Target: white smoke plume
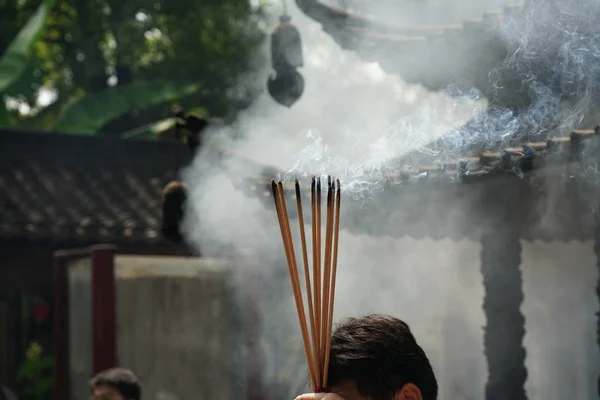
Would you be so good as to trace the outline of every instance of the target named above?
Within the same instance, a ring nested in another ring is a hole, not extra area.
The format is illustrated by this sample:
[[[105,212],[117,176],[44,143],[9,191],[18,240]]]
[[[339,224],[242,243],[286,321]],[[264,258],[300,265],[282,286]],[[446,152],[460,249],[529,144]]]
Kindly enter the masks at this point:
[[[487,107],[487,100],[468,90],[467,95],[454,97],[405,83],[401,76],[387,75],[378,64],[363,62],[355,53],[344,51],[314,22],[288,3],[289,12],[303,39],[305,65],[300,71],[307,82],[303,96],[290,110],[279,106],[265,93],[229,127],[215,129],[183,177],[192,189],[185,222],[188,241],[206,255],[227,256],[239,260],[240,267],[261,275],[265,286],[262,310],[265,385],[280,388],[280,396],[293,396],[309,388],[280,236],[272,205],[244,192],[242,178],[261,174],[264,167],[233,157],[223,159],[215,154],[219,145],[259,163],[298,174],[329,173],[342,177],[344,187],[364,191],[365,185],[358,177],[369,176],[368,186],[380,177],[386,162],[415,149],[427,153],[427,144],[471,119]],[[430,357],[441,384],[441,398],[481,399],[487,377],[481,327],[486,324],[481,306],[483,289],[480,277],[479,242],[378,237],[376,225],[357,214],[342,216],[358,220],[365,233],[341,232],[336,319],[372,312],[390,313],[407,320]],[[598,37],[588,33],[598,32],[592,23],[599,1],[580,1],[581,8],[546,1],[534,3],[522,25],[504,24],[497,27],[509,47],[508,61],[490,74],[490,79],[505,82],[506,75],[523,84],[531,101],[527,107],[517,111],[499,106],[491,113],[481,114],[478,131],[455,129],[447,142],[446,156],[475,141],[500,143],[523,134],[526,128],[535,128],[535,134],[547,137],[583,122],[598,91]],[[429,6],[414,6],[405,14],[385,1],[362,2],[361,13],[398,24],[454,24],[505,4],[498,1],[434,2]],[[542,378],[544,368],[532,368],[544,359],[529,357],[527,362],[533,371],[528,382],[553,384]],[[405,204],[387,201],[382,213],[411,215]],[[559,399],[528,385],[530,398]],[[586,368],[599,368],[596,356]],[[366,207],[378,207],[376,199],[366,203]],[[423,215],[423,224],[435,226]],[[534,76],[533,71],[542,71],[545,76]],[[261,73],[266,83],[268,69]],[[524,309],[536,309],[530,302]]]

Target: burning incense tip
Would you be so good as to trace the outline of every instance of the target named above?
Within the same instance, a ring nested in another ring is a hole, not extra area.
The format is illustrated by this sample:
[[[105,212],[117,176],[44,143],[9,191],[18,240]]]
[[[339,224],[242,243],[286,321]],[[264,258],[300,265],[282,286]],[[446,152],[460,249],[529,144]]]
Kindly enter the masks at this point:
[[[276,184],[275,180],[271,180],[271,185],[273,192],[274,196],[276,195],[277,187],[277,182]]]

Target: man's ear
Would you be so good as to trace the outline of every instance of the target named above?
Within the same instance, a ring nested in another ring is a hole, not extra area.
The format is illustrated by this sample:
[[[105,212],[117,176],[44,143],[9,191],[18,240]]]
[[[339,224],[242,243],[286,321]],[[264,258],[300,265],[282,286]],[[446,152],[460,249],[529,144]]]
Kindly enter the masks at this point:
[[[407,383],[398,391],[394,397],[394,400],[422,400],[422,395],[420,389],[415,385],[411,383]]]

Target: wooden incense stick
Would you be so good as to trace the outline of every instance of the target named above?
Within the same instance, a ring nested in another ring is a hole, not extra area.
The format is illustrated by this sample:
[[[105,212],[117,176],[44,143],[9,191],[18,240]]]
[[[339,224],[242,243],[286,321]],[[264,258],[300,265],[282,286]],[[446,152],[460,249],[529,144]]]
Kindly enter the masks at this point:
[[[328,316],[329,317],[328,324],[328,330],[329,334],[327,337],[325,360],[323,365],[328,366],[329,362],[331,342],[331,336],[333,320],[334,304],[336,282],[338,254],[339,234],[340,211],[341,205],[341,187],[339,179],[336,182],[336,188],[337,190],[335,198],[334,236],[333,243],[333,254],[331,278],[331,288],[329,300],[329,306],[330,308]],[[322,383],[323,387],[327,387],[328,379],[328,368],[324,368]]]
[[[339,180],[335,181],[328,177],[327,186],[324,245],[321,241],[321,179],[312,177],[311,188],[312,259],[312,280],[309,262],[301,194],[299,181],[295,181],[295,192],[302,249],[303,269],[309,320],[307,323],[304,301],[285,199],[283,184],[272,181],[272,189],[295,301],[308,365],[312,389],[316,392],[325,390],[327,384],[333,317],[338,254],[341,189]],[[322,244],[324,248],[323,258],[321,255]]]
[[[328,180],[328,184],[326,210],[326,222],[325,245],[323,272],[323,281],[321,305],[322,309],[321,314],[322,319],[321,324],[321,336],[320,363],[323,365],[325,361],[325,357],[328,331],[329,299],[329,294],[331,274],[331,259],[332,255],[331,250],[333,222],[333,202],[332,189],[331,179],[329,176]]]
[[[320,262],[318,254],[316,250],[319,239],[317,236],[317,209],[316,186],[316,178],[313,176],[311,183],[311,217],[312,239],[313,267],[313,280],[314,286],[306,289],[313,292],[315,324],[312,326],[313,332],[313,343],[315,358],[319,354],[320,348],[320,339],[319,335],[320,329],[320,307],[319,294],[317,290],[317,281],[320,275],[319,270]],[[316,382],[319,388],[322,387],[319,377],[321,376],[320,368],[318,368]],[[321,364],[318,361],[317,364]]]
[[[310,340],[308,336],[308,330],[306,324],[306,319],[302,297],[293,245],[293,241],[290,229],[287,211],[285,203],[285,198],[281,181],[277,184],[273,181],[272,187],[282,236],[293,290],[301,330],[304,344],[305,351],[311,377],[311,385],[316,388],[316,372],[314,369],[314,361],[310,345]]]
[[[312,345],[312,354],[318,354],[316,334],[317,334],[314,311],[313,298],[311,287],[312,287],[311,283],[309,265],[308,254],[304,224],[304,218],[302,206],[302,201],[300,187],[298,180],[295,180],[295,194],[297,202],[298,218],[302,249],[302,254],[304,267],[305,283],[307,290],[307,300],[309,311]],[[313,361],[316,375],[319,376],[322,374],[319,367],[320,366],[315,357]],[[319,381],[314,383],[318,385]]]
[[[315,230],[316,242],[316,247],[312,249],[316,254],[316,271],[313,277],[315,281],[314,294],[315,292],[315,307],[317,330],[317,348],[319,352],[316,354],[320,354],[322,347],[321,339],[322,319],[321,290],[322,269],[321,246],[321,178],[319,177],[316,181],[316,219],[313,228]],[[322,383],[319,383],[318,387],[322,389]],[[321,358],[319,357],[319,363],[321,362]]]

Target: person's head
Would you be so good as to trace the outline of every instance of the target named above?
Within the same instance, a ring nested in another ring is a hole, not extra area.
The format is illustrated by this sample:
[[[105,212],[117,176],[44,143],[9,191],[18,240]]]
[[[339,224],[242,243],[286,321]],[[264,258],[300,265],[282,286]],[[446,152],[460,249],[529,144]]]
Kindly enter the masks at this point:
[[[371,315],[359,318],[351,318],[338,325],[333,334],[331,343],[328,385],[330,390],[347,400],[437,400],[438,385],[431,365],[423,350],[417,343],[407,324],[401,320],[390,316],[378,315]]]
[[[90,381],[93,400],[141,400],[141,388],[136,376],[131,370],[123,368],[113,368],[101,372],[94,376]]]

